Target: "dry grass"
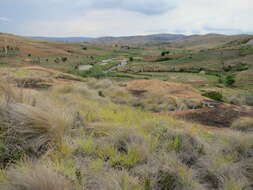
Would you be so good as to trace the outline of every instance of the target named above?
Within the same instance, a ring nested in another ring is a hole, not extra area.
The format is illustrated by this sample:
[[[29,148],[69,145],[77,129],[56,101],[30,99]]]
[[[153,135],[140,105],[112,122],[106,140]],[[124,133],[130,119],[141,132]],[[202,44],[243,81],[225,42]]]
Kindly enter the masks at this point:
[[[29,163],[29,165],[20,167],[21,168],[13,168],[8,171],[7,176],[7,182],[3,183],[2,187],[0,188],[3,190],[55,190],[69,190],[74,189],[70,184],[70,182],[64,177],[52,169],[44,165],[37,164],[33,163]]]
[[[4,185],[4,190],[32,190],[42,188],[51,190],[64,189],[86,190],[91,189],[109,190],[113,189],[120,190],[210,190],[239,190],[243,189],[248,190],[252,187],[252,156],[253,139],[251,133],[244,133],[229,129],[225,130],[210,130],[197,125],[175,120],[165,115],[151,113],[129,106],[133,96],[125,97],[125,103],[117,102],[112,94],[122,91],[108,81],[102,81],[92,88],[96,81],[88,85],[78,85],[59,87],[40,92],[35,96],[37,104],[33,105],[16,97],[7,102],[3,95],[0,114],[1,118],[1,141],[0,151],[4,152],[6,157],[13,159],[12,154],[7,154],[5,150],[22,150],[23,155],[14,159],[19,160],[23,157],[31,157],[37,160],[43,160],[40,164],[26,163],[8,165],[9,161],[1,171],[0,180]],[[102,97],[98,94],[102,89],[106,96]],[[145,104],[149,106],[153,103],[148,100]],[[51,178],[56,182],[51,184]],[[63,180],[63,185],[57,183]]]
[[[37,105],[30,105],[30,101],[23,101],[25,100],[23,95],[18,95],[16,89],[8,87],[4,90],[5,95],[2,100],[0,107],[0,120],[1,124],[0,128],[3,132],[2,137],[5,147],[5,154],[8,154],[9,158],[4,162],[14,160],[20,157],[25,153],[31,156],[39,156],[43,154],[50,148],[58,148],[62,145],[64,136],[69,130],[73,124],[73,115],[66,110],[55,107],[46,107],[46,102],[41,108]]]
[[[242,131],[247,132],[253,132],[253,118],[243,117],[245,118],[241,118],[232,123],[231,128]]]

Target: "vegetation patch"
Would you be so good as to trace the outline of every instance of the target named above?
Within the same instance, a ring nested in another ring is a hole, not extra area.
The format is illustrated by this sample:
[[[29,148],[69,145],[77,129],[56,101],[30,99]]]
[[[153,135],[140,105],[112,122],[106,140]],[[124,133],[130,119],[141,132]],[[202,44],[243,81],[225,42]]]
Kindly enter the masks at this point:
[[[220,101],[220,103],[223,99],[223,97],[222,93],[215,91],[210,91],[202,93],[203,96],[207,97],[216,101]]]
[[[231,128],[233,128],[233,129],[245,132],[253,132],[253,119],[248,117],[243,117],[245,118],[240,118],[232,123]]]

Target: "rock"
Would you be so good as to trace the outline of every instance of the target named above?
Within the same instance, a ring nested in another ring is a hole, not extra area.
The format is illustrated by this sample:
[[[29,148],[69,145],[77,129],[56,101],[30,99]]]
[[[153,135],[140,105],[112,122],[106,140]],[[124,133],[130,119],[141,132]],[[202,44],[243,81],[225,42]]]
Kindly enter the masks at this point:
[[[253,39],[251,39],[251,40],[247,42],[247,45],[253,45]]]

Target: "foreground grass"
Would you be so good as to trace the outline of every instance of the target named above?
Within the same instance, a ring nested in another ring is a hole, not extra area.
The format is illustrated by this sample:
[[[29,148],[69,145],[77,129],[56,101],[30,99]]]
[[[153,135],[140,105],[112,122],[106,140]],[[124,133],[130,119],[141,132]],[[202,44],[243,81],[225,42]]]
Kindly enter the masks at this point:
[[[0,126],[0,167],[0,187],[4,190],[81,190],[85,189],[118,190],[174,190],[179,189],[183,190],[214,189],[235,190],[252,189],[253,173],[253,156],[252,152],[253,142],[252,134],[235,131],[231,129],[225,130],[208,130],[201,126],[175,120],[169,117],[151,113],[131,106],[121,101],[130,101],[131,97],[126,93],[109,87],[110,83],[101,83],[98,81],[85,84],[56,87],[41,92],[26,90],[21,91],[5,85],[1,85]],[[109,88],[111,93],[110,97],[105,90]],[[101,88],[105,89],[101,95]]]

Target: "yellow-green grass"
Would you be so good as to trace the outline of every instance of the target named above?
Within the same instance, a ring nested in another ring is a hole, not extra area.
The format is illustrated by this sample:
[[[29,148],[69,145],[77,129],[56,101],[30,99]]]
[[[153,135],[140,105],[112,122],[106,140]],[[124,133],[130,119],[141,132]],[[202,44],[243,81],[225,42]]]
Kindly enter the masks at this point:
[[[166,115],[156,114],[137,109],[131,106],[113,103],[112,99],[99,96],[98,91],[111,85],[110,82],[95,81],[96,86],[89,88],[94,82],[88,85],[86,83],[59,87],[37,92],[39,95],[31,96],[37,100],[30,110],[36,109],[51,122],[49,126],[39,125],[48,128],[45,134],[50,140],[48,149],[35,157],[29,152],[24,151],[24,156],[8,164],[1,171],[1,188],[5,189],[10,188],[17,190],[20,185],[28,189],[35,188],[40,189],[41,179],[45,179],[48,185],[56,185],[53,190],[71,186],[74,190],[89,189],[98,189],[102,187],[106,189],[134,189],[138,190],[171,188],[190,189],[210,189],[217,184],[219,189],[244,188],[250,185],[252,173],[248,169],[248,151],[253,147],[252,134],[247,134],[228,129],[224,130],[207,129],[202,126],[173,119]],[[29,101],[22,101],[13,97],[11,104],[16,105],[30,106]],[[36,121],[38,115],[31,115],[32,112],[21,111]],[[19,162],[23,158],[33,158],[36,162]],[[30,132],[35,133],[36,126],[32,122]],[[64,186],[58,185],[58,180],[53,183],[56,177],[63,182]],[[209,175],[213,176],[218,181],[206,180]],[[23,138],[24,133],[18,133],[16,138]],[[11,127],[15,130],[18,125],[14,123]],[[15,112],[19,111],[16,106],[12,107]],[[5,96],[1,96],[2,102],[5,102]],[[126,102],[131,97],[125,96]],[[40,138],[41,137],[35,135],[33,139]],[[52,178],[42,177],[46,174]],[[4,122],[1,114],[0,121]],[[51,117],[56,118],[51,121]],[[4,135],[2,139],[6,140]]]

